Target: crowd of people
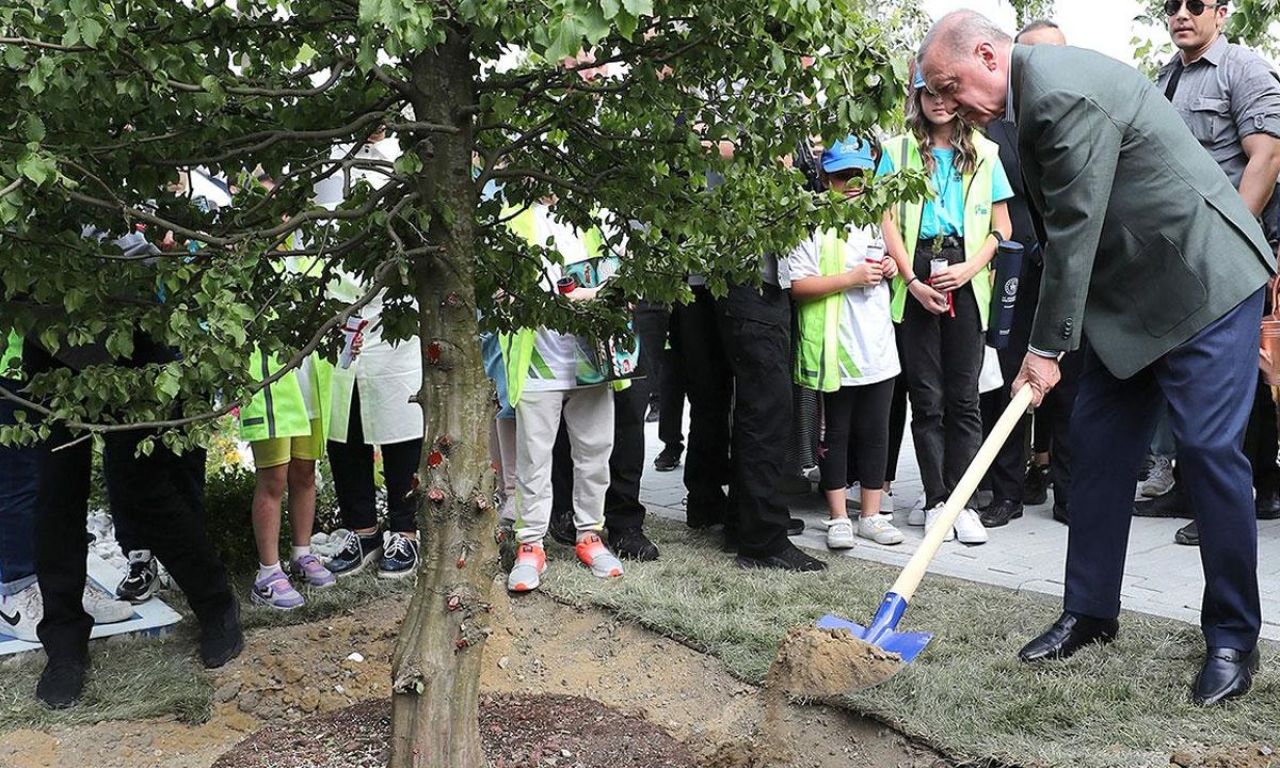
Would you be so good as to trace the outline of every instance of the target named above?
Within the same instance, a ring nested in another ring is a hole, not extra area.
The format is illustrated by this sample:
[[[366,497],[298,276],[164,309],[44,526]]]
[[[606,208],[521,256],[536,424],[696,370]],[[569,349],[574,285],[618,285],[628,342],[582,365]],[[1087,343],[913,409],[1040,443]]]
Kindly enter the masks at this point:
[[[1229,362],[1197,351],[1205,343],[1255,356],[1257,323],[1280,236],[1280,79],[1261,58],[1222,37],[1226,3],[1171,0],[1164,5],[1177,53],[1153,85],[1118,63],[1070,48],[1052,21],[1032,22],[1013,40],[976,14],[953,14],[935,25],[911,68],[903,131],[890,137],[852,136],[790,159],[812,188],[853,200],[877,177],[910,169],[928,177],[928,195],[889,207],[879,225],[816,231],[790,253],[760,255],[760,284],[739,284],[716,296],[700,275],[687,276],[692,302],[670,306],[636,301],[633,345],[612,345],[544,326],[480,339],[497,402],[491,438],[502,520],[519,545],[506,587],[516,593],[537,589],[547,567],[546,536],[564,542],[596,577],[621,578],[627,561],[660,557],[644,530],[645,421],[660,421],[656,472],[684,471],[686,525],[719,529],[738,566],[805,572],[827,567],[788,539],[804,528],[780,499],[782,485],[809,472],[827,502],[826,541],[831,550],[904,541],[899,525],[931,528],[1014,388],[1032,386],[1038,408],[1019,423],[983,482],[990,503],[962,511],[945,538],[976,546],[1053,492],[1052,518],[1072,526],[1065,614],[1022,651],[1024,661],[1058,658],[1115,636],[1128,513],[1197,515],[1177,540],[1203,544],[1208,581],[1204,617],[1210,660],[1226,658],[1222,673],[1195,688],[1201,704],[1242,693],[1239,672],[1257,661],[1256,519],[1280,517],[1275,401],[1257,369],[1222,368],[1215,380],[1247,381],[1248,400],[1205,409],[1204,366]],[[239,412],[240,436],[251,448],[257,476],[251,520],[260,563],[248,599],[261,606],[288,611],[305,603],[305,593],[371,567],[388,579],[414,575],[419,554],[412,486],[422,456],[423,420],[413,397],[423,377],[419,342],[384,340],[377,298],[346,323],[347,348],[337,362],[315,355],[260,390]],[[55,422],[45,447],[0,447],[0,634],[43,642],[49,660],[36,695],[51,707],[74,705],[84,688],[90,628],[154,594],[159,560],[184,592],[201,627],[201,659],[209,668],[225,664],[243,649],[238,600],[203,527],[204,453],[136,452],[147,432],[108,432],[104,450],[105,488],[129,570],[113,597],[87,584],[84,563],[92,446]],[[601,232],[568,225],[551,197],[508,218],[513,233],[562,257],[545,263],[546,290],[592,302],[618,266]],[[25,376],[108,361],[94,346],[51,351],[11,334],[0,371],[15,392]],[[311,551],[318,463],[326,454],[347,538],[325,561]],[[924,493],[915,505],[896,498],[893,485],[908,415]],[[1228,237],[1188,213],[1184,222],[1144,198],[1179,195],[1221,212],[1234,226]],[[1211,267],[1186,254],[1233,238],[1254,258]],[[1091,121],[1082,104],[1111,105],[1120,97],[1141,108],[1119,128]],[[173,352],[140,338],[129,365],[170,362]],[[246,363],[258,381],[271,379],[283,362],[254,349]],[[394,161],[395,141],[378,134],[357,152]],[[1002,321],[993,285],[1018,285],[1013,312]],[[1097,445],[1121,445],[1151,456],[1110,462]],[[292,540],[288,558],[280,558],[281,508],[286,497]],[[329,293],[351,303],[366,287],[340,279]],[[1011,274],[995,275],[1000,249],[1022,253]],[[379,523],[375,448],[386,488],[385,523]],[[1147,299],[1154,273],[1172,283],[1167,295]],[[19,407],[0,398],[0,424],[16,423]],[[1247,466],[1231,444],[1248,421]],[[338,206],[342,193],[317,187],[318,204]],[[286,259],[284,268],[306,274],[316,264]],[[1132,220],[1115,215],[1123,204],[1139,213]],[[1208,511],[1228,499],[1233,514]]]

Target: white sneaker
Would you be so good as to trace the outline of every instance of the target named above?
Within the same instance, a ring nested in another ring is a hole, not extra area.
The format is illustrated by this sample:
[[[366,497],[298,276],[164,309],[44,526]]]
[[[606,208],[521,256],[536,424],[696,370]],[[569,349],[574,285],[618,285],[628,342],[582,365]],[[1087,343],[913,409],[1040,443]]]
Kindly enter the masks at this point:
[[[926,516],[924,507],[926,502],[925,496],[922,494],[911,507],[908,516],[907,525],[915,527],[920,527],[926,525]]]
[[[846,488],[846,497],[847,503],[855,509],[861,509],[861,488],[860,483],[855,481]]]
[[[889,521],[884,515],[876,515],[868,517],[859,517],[857,529],[857,535],[863,538],[869,539],[880,545],[891,545],[900,544],[904,539],[903,534],[895,527]]]
[[[821,476],[820,468],[817,464],[801,469],[801,474],[807,481],[815,483],[820,482]]]
[[[855,546],[854,526],[850,518],[837,518],[824,521],[827,526],[827,546],[831,549],[849,549]]]
[[[34,582],[18,593],[0,598],[0,635],[4,635],[28,642],[39,642],[35,629],[43,617],[43,602],[38,582]]]
[[[1138,483],[1135,493],[1135,501],[1140,501],[1145,499],[1164,495],[1174,487],[1171,458],[1165,456],[1153,455],[1150,458],[1150,467],[1146,478]]]
[[[925,519],[924,524],[926,536],[929,532],[938,518],[944,510],[944,504],[939,504],[925,512]],[[954,540],[955,536],[955,530],[953,528],[948,530],[943,540],[945,542]]]
[[[987,529],[982,525],[979,515],[972,508],[965,508],[959,514],[954,525],[954,532],[958,541],[967,545],[977,545],[986,543],[988,539]]]
[[[85,611],[93,618],[95,624],[108,624],[117,623],[131,619],[134,614],[134,608],[130,602],[115,599],[114,595],[107,592],[92,582],[86,582],[82,603]]]

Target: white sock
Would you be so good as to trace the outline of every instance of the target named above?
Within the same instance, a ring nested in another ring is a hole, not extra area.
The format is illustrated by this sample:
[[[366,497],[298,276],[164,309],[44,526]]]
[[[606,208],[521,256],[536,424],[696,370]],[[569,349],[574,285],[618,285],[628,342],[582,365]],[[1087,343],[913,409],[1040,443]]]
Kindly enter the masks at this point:
[[[278,562],[270,565],[265,565],[260,563],[258,573],[257,580],[261,581],[271,574],[282,571],[280,564]]]
[[[307,546],[292,546],[292,561],[296,562],[303,556],[311,554],[311,548],[308,544]]]

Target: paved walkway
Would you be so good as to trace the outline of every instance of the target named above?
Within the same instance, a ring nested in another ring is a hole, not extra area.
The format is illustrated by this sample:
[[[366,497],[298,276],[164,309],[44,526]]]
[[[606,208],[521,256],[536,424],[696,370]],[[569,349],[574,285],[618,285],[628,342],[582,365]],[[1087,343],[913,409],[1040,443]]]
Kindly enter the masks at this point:
[[[1051,519],[1051,504],[1027,507],[1023,517],[1002,528],[991,530],[989,544],[970,548],[955,542],[945,543],[931,566],[930,571],[974,581],[1062,597],[1067,528]],[[1204,584],[1198,548],[1174,544],[1173,533],[1188,521],[1175,519],[1133,518],[1123,593],[1124,608],[1198,624],[1200,602]],[[905,511],[922,492],[908,430],[894,487],[897,506],[902,513],[894,519],[907,538],[902,545],[887,547],[862,539],[844,555],[899,566],[904,565],[923,538],[923,529],[905,526]],[[1259,571],[1264,621],[1262,637],[1280,641],[1280,520],[1259,522]],[[651,512],[683,521],[684,488],[682,482],[683,465],[674,472],[658,473],[652,469],[652,459],[661,448],[654,423],[647,425],[647,462],[641,493]],[[792,541],[809,548],[825,550],[825,504],[817,492],[786,497],[794,515],[807,520],[806,532]]]

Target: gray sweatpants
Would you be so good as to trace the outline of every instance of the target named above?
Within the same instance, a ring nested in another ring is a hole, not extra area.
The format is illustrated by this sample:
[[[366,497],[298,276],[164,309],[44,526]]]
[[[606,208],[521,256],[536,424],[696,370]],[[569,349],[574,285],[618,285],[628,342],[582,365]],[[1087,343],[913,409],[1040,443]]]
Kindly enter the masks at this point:
[[[610,482],[609,463],[614,437],[613,389],[607,384],[594,386],[561,391],[524,392],[516,407],[516,536],[520,543],[540,543],[548,531],[553,497],[551,475],[553,451],[562,415],[569,435],[574,466],[574,486],[573,497],[575,526],[579,532],[603,530],[605,495]]]

